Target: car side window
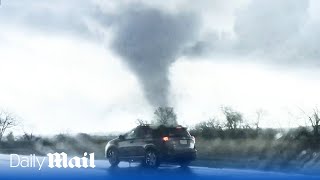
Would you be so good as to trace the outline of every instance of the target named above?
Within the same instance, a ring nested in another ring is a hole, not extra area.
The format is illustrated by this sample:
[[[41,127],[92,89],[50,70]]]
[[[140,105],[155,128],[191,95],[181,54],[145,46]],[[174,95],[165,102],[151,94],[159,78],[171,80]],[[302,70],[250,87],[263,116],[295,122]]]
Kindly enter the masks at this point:
[[[134,129],[125,135],[125,139],[132,139],[136,138],[136,133],[137,135],[136,130],[137,129]]]
[[[146,138],[152,138],[152,133],[153,133],[152,129],[148,128],[149,129],[145,129],[144,136]]]
[[[146,128],[142,128],[140,127],[136,129],[136,134],[137,136],[135,137],[140,138],[144,138],[144,129]]]
[[[139,128],[137,132],[137,137],[140,138],[151,138],[152,136],[152,129],[151,129],[147,127],[141,127],[143,128]]]

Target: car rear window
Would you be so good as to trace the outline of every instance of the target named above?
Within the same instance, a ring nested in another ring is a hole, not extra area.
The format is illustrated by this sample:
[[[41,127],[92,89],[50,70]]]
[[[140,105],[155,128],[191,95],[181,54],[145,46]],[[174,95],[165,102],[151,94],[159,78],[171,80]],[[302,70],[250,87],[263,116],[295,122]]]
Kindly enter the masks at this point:
[[[184,128],[168,128],[164,131],[164,135],[166,136],[173,137],[190,137],[190,135],[188,131]]]

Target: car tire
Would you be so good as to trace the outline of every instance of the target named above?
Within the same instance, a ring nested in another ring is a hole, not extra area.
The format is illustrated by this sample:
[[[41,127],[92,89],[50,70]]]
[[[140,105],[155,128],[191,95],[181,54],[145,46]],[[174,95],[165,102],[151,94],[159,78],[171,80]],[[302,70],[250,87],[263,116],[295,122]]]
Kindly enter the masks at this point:
[[[159,167],[160,163],[158,153],[154,150],[150,149],[152,150],[147,150],[145,154],[145,157],[143,163],[142,162],[143,166],[144,166],[148,168],[155,168]]]
[[[120,162],[119,160],[119,156],[118,151],[114,148],[112,148],[108,150],[107,153],[107,157],[109,162],[112,168],[113,167],[118,166],[119,162]]]

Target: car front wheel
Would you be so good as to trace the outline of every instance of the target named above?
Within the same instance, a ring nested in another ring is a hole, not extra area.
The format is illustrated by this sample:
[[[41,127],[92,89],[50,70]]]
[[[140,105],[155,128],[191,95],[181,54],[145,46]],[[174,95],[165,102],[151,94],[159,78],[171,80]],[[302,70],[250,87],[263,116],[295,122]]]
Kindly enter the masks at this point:
[[[111,165],[113,167],[118,165],[120,161],[119,162],[118,151],[116,149],[112,148],[113,149],[108,150],[107,155],[107,159],[108,157],[109,162]]]

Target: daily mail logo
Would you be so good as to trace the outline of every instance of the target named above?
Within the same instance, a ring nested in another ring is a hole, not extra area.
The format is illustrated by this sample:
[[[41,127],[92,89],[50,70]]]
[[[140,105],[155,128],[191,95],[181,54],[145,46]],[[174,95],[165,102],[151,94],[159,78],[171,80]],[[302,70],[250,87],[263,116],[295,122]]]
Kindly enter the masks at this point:
[[[63,153],[49,153],[48,152],[47,157],[37,157],[34,153],[29,156],[23,156],[16,154],[11,154],[10,157],[10,167],[13,168],[19,168],[17,167],[26,168],[38,168],[38,170],[41,170],[47,159],[49,169],[50,168],[95,168],[95,164],[94,153],[89,153],[89,157],[87,152],[84,153],[83,157],[81,157],[75,156],[71,158],[70,159],[66,153],[62,152]]]

